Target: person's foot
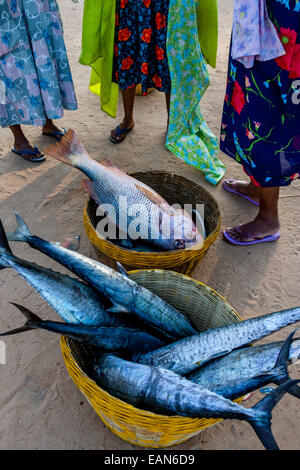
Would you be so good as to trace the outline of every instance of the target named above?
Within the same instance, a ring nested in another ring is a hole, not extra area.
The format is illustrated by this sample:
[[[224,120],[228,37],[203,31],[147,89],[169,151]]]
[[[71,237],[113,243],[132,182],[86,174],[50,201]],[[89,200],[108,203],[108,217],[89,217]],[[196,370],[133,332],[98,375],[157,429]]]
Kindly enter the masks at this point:
[[[114,143],[120,143],[125,139],[128,134],[133,128],[135,124],[133,120],[127,121],[124,119],[121,124],[111,131],[110,140]]]
[[[52,120],[47,120],[45,124],[42,129],[42,134],[47,136],[55,138],[57,141],[61,140],[66,131],[66,130],[55,125]]]
[[[244,197],[252,202],[257,205],[259,205],[259,188],[258,188],[251,182],[241,181],[232,179],[228,179],[223,182],[223,188],[235,194],[237,194],[243,197]]]
[[[40,162],[46,159],[43,153],[35,146],[33,146],[26,138],[22,140],[15,140],[14,146],[12,149],[13,152],[20,156],[27,161],[34,162]]]
[[[266,219],[261,217],[257,217],[254,221],[228,229],[223,233],[228,235],[231,239],[238,243],[242,244],[261,240],[267,237],[277,237],[280,231],[280,225],[278,220],[272,219]]]

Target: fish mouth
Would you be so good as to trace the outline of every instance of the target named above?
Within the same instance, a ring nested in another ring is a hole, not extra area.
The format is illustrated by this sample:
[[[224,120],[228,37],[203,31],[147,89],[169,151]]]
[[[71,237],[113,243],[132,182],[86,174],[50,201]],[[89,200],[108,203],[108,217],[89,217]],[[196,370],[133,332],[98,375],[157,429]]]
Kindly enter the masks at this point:
[[[185,245],[185,249],[199,249],[203,246],[204,242],[204,241],[203,237],[199,234],[195,234],[197,235],[191,239],[186,240]]]

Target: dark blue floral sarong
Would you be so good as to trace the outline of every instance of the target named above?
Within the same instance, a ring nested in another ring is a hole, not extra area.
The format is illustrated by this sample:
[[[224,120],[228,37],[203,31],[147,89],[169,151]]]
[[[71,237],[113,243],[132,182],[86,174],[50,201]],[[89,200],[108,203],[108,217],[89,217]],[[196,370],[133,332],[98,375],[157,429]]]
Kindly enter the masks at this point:
[[[300,0],[266,0],[270,18],[274,25],[285,49],[286,54],[274,60],[263,62],[255,61],[254,66],[247,70],[241,63],[231,59],[229,60],[228,83],[226,92],[221,130],[221,150],[242,165],[254,184],[264,187],[287,186],[294,180],[300,177]]]
[[[171,83],[166,50],[166,41],[169,0],[117,0],[113,76],[113,81],[119,84],[121,89],[125,90],[138,84],[142,84],[142,92],[146,93],[149,88],[153,88],[166,93],[170,92]]]

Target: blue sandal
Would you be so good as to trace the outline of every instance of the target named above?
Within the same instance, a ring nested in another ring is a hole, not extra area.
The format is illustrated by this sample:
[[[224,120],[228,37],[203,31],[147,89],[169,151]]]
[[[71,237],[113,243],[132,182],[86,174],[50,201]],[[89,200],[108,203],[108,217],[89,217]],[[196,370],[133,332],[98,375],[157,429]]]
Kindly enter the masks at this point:
[[[65,135],[66,131],[67,130],[63,128],[63,131],[55,131],[47,133],[43,132],[43,135],[54,138],[55,140],[60,141],[63,136]]]
[[[36,156],[40,154],[39,148],[35,146],[33,150],[28,149],[24,150],[17,150],[13,148],[11,149],[12,151],[13,152],[20,156],[27,161],[32,162],[41,162],[45,160],[46,158],[42,153],[40,157],[38,157]],[[30,157],[26,158],[26,155],[32,155],[37,157],[35,159],[34,157],[32,158]]]
[[[129,132],[132,131],[132,130],[134,126],[130,128],[126,128],[122,129],[121,128],[119,124],[114,130],[115,130],[117,138],[113,137],[111,133],[110,137],[110,141],[115,144],[121,143],[126,137]],[[119,138],[120,137],[122,138]]]

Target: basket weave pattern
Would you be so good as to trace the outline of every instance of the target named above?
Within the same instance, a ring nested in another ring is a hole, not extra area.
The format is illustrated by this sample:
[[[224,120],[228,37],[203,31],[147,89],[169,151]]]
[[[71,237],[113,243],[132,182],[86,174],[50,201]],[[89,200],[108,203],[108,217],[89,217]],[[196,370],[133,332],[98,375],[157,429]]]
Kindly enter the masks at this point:
[[[127,271],[138,269],[163,269],[170,270],[189,275],[192,274],[212,244],[216,239],[220,230],[221,222],[220,210],[216,201],[204,188],[180,176],[171,174],[164,172],[152,171],[154,172],[138,173],[130,175],[148,185],[163,196],[171,205],[180,203],[182,205],[191,203],[194,207],[198,204],[204,204],[205,208],[205,223],[207,232],[207,236],[203,245],[191,249],[175,250],[168,252],[139,252],[122,248],[107,240],[101,239],[95,228],[97,224],[96,209],[97,207],[93,200],[89,199],[86,203],[84,210],[84,227],[87,235],[94,248],[97,256],[102,263],[116,269],[116,261],[120,262]]]
[[[62,336],[61,346],[65,364],[72,379],[83,393],[103,422],[118,436],[126,441],[139,446],[153,448],[162,448],[181,443],[196,435],[204,429],[217,423],[221,419],[197,419],[178,416],[165,416],[138,409],[112,396],[100,388],[89,376],[89,364],[93,349]],[[201,331],[218,327],[241,321],[241,317],[219,294],[200,282],[183,275],[171,271],[151,270],[129,272],[130,277],[134,280],[163,298],[188,317],[195,328]],[[241,399],[235,401],[240,403]]]

